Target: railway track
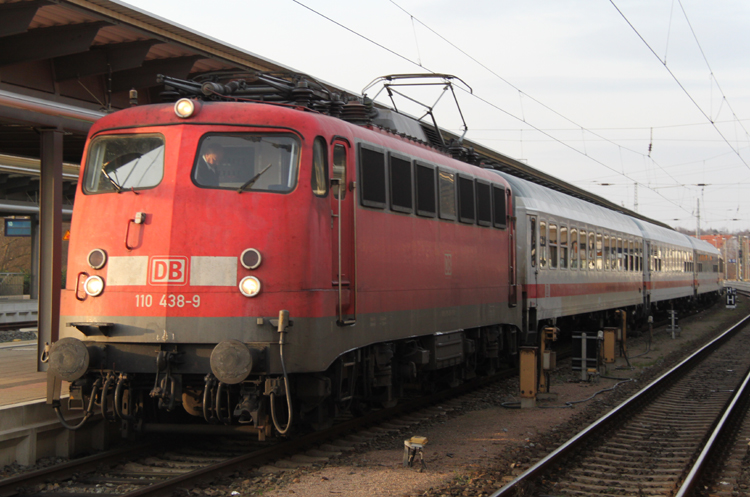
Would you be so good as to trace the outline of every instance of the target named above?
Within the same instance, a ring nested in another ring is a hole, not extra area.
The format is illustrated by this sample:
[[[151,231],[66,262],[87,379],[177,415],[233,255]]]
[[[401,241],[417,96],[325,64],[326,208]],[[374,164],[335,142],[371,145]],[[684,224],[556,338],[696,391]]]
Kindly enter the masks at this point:
[[[746,326],[750,320],[748,316],[615,409],[543,459],[493,495],[497,497],[519,494],[559,496],[618,495],[672,495],[681,488],[686,476],[691,473],[691,464],[699,455],[717,422],[750,368],[750,358],[746,352],[750,344],[750,329]]]
[[[30,328],[38,326],[38,321],[26,321],[22,322],[0,323],[0,330],[4,331],[7,330],[15,330],[25,328]]]
[[[17,495],[47,497],[84,497],[96,493],[132,497],[160,495],[171,495],[177,488],[192,486],[207,480],[214,480],[239,470],[254,467],[270,472],[323,462],[350,450],[378,435],[396,432],[445,413],[451,410],[431,407],[438,403],[460,402],[461,396],[470,395],[516,374],[516,369],[507,369],[491,377],[478,378],[451,389],[400,404],[393,408],[378,410],[363,416],[338,422],[332,428],[280,441],[258,442],[256,438],[201,437],[188,444],[183,441],[175,443],[173,439],[108,452],[10,478],[0,481],[0,497],[8,497]]]

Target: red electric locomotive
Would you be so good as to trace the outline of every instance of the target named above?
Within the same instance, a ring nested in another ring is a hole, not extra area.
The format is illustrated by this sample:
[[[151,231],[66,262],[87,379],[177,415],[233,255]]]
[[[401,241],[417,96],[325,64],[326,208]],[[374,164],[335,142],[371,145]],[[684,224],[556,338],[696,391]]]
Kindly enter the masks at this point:
[[[433,389],[494,370],[501,359],[515,356],[519,344],[537,345],[542,327],[556,324],[605,323],[617,308],[630,318],[648,316],[655,305],[678,299],[687,305],[719,291],[718,250],[640,218],[478,165],[481,157],[459,144],[446,148],[440,131],[390,110],[376,109],[365,99],[343,99],[309,79],[256,75],[246,79],[216,75],[199,83],[163,78],[177,102],[136,107],[111,114],[94,124],[87,142],[71,227],[67,284],[63,294],[59,338],[49,353],[49,372],[56,381],[71,381],[70,406],[86,411],[81,423],[71,427],[57,408],[61,421],[75,430],[98,408],[107,419],[120,418],[126,428],[185,430],[194,423],[231,425],[260,435],[287,434],[293,426],[324,427],[341,411],[391,405],[407,391]]]
[[[436,388],[494,368],[503,352],[514,352],[521,315],[516,303],[513,206],[510,186],[501,176],[457,160],[422,141],[363,123],[373,110],[359,101],[345,103],[305,81],[288,87],[279,78],[261,77],[261,82],[288,92],[270,102],[242,101],[259,90],[245,81],[192,83],[169,81],[179,91],[200,90],[209,97],[129,108],[104,117],[93,126],[87,142],[72,221],[67,289],[63,291],[60,331],[49,357],[50,375],[71,382],[71,403],[91,414],[99,404],[103,413],[142,427],[168,424],[215,423],[241,425],[262,437],[300,423],[320,428],[342,410],[392,404],[408,388]],[[398,114],[380,113],[388,119],[400,119]]]

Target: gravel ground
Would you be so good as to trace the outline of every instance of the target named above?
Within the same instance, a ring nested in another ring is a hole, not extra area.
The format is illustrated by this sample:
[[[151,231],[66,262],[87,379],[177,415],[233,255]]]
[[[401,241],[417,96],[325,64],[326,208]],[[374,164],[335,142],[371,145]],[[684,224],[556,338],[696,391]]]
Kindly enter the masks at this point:
[[[37,338],[36,330],[32,331],[26,330],[0,330],[0,343],[19,341],[36,340]]]
[[[621,358],[606,374],[624,378],[635,378],[572,408],[545,408],[541,406],[564,406],[565,402],[587,399],[597,392],[614,386],[618,380],[601,379],[598,383],[578,383],[579,372],[571,372],[569,360],[560,363],[552,376],[551,391],[559,396],[555,402],[539,403],[539,407],[523,410],[502,408],[502,403],[517,400],[518,380],[514,379],[473,398],[460,407],[433,421],[421,424],[395,435],[383,436],[327,464],[266,475],[254,471],[238,472],[224,480],[189,490],[192,496],[252,496],[277,497],[295,495],[318,497],[335,495],[352,496],[406,496],[410,497],[477,496],[489,495],[654,379],[685,356],[687,352],[744,316],[750,308],[744,298],[735,311],[727,311],[720,304],[701,315],[681,320],[682,334],[673,341],[664,328],[655,330],[653,342],[648,353],[648,336],[629,339],[629,351],[635,371],[614,368],[627,366]],[[427,468],[421,472],[416,468],[404,468],[402,464],[403,441],[414,435],[426,436],[429,440],[425,453]],[[528,488],[523,495],[535,495],[537,490]]]

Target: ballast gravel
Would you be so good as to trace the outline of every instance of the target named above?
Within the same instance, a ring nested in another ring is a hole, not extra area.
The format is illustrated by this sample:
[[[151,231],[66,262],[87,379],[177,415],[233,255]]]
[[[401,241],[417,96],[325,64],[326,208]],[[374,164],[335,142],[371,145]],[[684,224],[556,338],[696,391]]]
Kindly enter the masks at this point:
[[[692,350],[739,320],[750,311],[746,299],[741,299],[736,310],[726,310],[721,303],[699,315],[681,319],[682,334],[673,340],[664,327],[655,329],[650,351],[632,360],[633,370],[616,368],[627,367],[624,358],[617,361],[605,375],[615,377],[636,379],[630,382],[601,378],[598,383],[579,383],[579,372],[571,371],[570,360],[560,361],[551,379],[551,392],[559,396],[555,402],[539,402],[537,407],[523,410],[504,408],[502,404],[518,400],[518,379],[511,379],[462,400],[460,405],[446,405],[446,413],[393,434],[384,434],[327,463],[270,474],[262,474],[256,471],[240,472],[204,487],[184,491],[184,495],[280,497],[294,495],[317,497],[337,495],[358,497],[395,496],[417,497],[489,496],[509,481],[681,360]],[[429,439],[425,449],[426,468],[402,466],[404,441],[412,436],[424,436]],[[629,338],[628,347],[630,357],[640,355],[648,349],[648,332],[637,338]],[[570,408],[563,407],[566,402],[585,399],[618,383],[618,387]],[[535,489],[524,489],[524,495],[535,495]]]

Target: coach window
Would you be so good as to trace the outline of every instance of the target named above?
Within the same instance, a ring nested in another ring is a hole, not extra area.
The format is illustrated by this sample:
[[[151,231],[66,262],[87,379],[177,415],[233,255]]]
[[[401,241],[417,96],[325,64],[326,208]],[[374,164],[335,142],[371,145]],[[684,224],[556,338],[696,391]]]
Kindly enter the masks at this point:
[[[676,262],[677,250],[674,248],[670,248],[669,251],[669,271],[671,272],[675,272],[676,268]]]
[[[621,237],[617,237],[617,252],[616,256],[617,260],[617,270],[622,272],[624,263],[623,262],[624,253],[623,252],[623,241]]]
[[[568,265],[568,230],[566,226],[560,226],[560,265],[561,269],[567,269]]]
[[[456,220],[456,210],[455,177],[455,173],[449,172],[441,169],[438,174],[439,213],[439,218],[447,220]]]
[[[368,148],[360,144],[360,154],[361,202],[363,206],[384,209],[386,205],[386,188],[385,165],[385,156],[382,152]],[[334,165],[334,175],[337,173]],[[334,164],[335,162],[335,150],[334,152]]]
[[[577,269],[578,267],[579,254],[578,231],[575,227],[571,227],[570,232],[571,247],[570,254],[570,269]]]
[[[549,250],[549,265],[551,269],[556,269],[558,266],[558,249],[557,242],[558,244],[557,231],[557,225],[551,223],[549,226],[548,242]]]
[[[587,231],[583,230],[580,230],[579,245],[580,269],[585,271],[588,267],[587,256],[587,250],[588,242]]]
[[[596,233],[596,270],[603,270],[603,258],[602,254],[603,250],[602,233]]]
[[[391,154],[390,157],[390,190],[391,210],[406,213],[412,213],[413,209],[412,198],[412,180],[411,161],[397,157]]]
[[[326,142],[322,137],[317,137],[314,142],[313,151],[313,165],[311,179],[311,185],[313,193],[317,196],[324,197],[328,194],[328,176]]]
[[[596,236],[594,232],[590,232],[588,236],[588,268],[591,270],[596,269],[597,265],[597,261],[600,261],[601,255],[597,250],[597,244],[595,240]],[[600,247],[601,239],[601,235],[599,235],[599,242],[598,246]]]
[[[492,185],[493,207],[493,226],[497,228],[504,229],[506,228],[506,217],[507,219],[506,209],[507,201],[505,188],[501,186]]]
[[[663,265],[665,250],[663,247],[657,247],[657,271],[661,273],[664,269]]]
[[[671,247],[667,247],[666,251],[665,252],[665,257],[666,261],[664,270],[665,269],[668,273],[671,273],[674,268],[673,269],[672,264],[674,257],[674,249]]]
[[[537,238],[536,227],[536,219],[532,217],[530,219],[530,246],[531,244],[530,251],[530,259],[531,267],[536,267],[536,242]]]
[[[636,241],[635,243],[636,251],[636,255],[635,259],[636,265],[636,271],[641,272],[643,271],[643,260],[642,245],[642,241]]]
[[[610,270],[611,266],[610,259],[611,261],[610,246],[610,238],[607,234],[603,234],[603,257],[604,261],[603,262],[605,270]]]
[[[539,256],[540,268],[547,268],[547,226],[545,221],[540,220],[539,225],[539,246],[540,244]]]
[[[460,222],[470,224],[474,224],[475,220],[475,205],[474,182],[473,180],[462,175],[458,175],[459,218]]]
[[[649,270],[655,272],[658,270],[656,252],[657,254],[657,248],[655,244],[650,245],[650,250],[649,254],[643,254],[649,256]]]
[[[650,246],[650,250],[648,254],[647,254],[649,262],[649,271],[654,273],[655,269],[655,247],[653,244]]]
[[[436,213],[435,190],[435,168],[418,162],[415,163],[416,177],[416,211],[418,215],[428,217],[435,217]]]
[[[478,180],[475,181],[476,197],[476,210],[477,224],[488,227],[492,225],[492,205],[491,188],[489,184]]]
[[[632,240],[628,240],[628,251],[626,259],[627,267],[626,269],[631,272],[634,271],[634,244]]]
[[[655,271],[659,272],[663,271],[662,270],[663,250],[661,246],[657,246],[655,252]]]

